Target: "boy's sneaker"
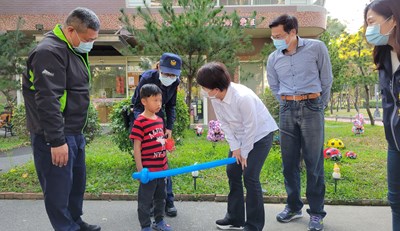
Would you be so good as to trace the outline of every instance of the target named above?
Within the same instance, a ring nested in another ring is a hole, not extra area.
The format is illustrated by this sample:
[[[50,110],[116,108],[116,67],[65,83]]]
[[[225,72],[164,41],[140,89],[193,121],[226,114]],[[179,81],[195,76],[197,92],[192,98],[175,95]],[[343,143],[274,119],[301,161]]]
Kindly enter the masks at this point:
[[[291,221],[295,219],[297,219],[303,217],[302,212],[301,210],[297,211],[291,211],[288,207],[284,207],[286,208],[280,213],[276,216],[277,221],[284,223],[290,222]]]
[[[153,222],[152,227],[154,230],[161,231],[173,231],[173,230],[169,224],[168,224],[163,220],[162,220],[158,223]]]
[[[243,227],[242,226],[238,226],[231,224],[231,222],[226,218],[222,218],[224,219],[220,219],[216,221],[217,228],[223,230],[243,230]]]
[[[142,228],[141,231],[152,231],[152,228],[150,227],[144,227],[146,228]]]
[[[323,222],[323,218],[319,217],[321,216],[316,216],[312,215],[310,217],[310,221],[308,226],[308,230],[311,231],[322,231],[324,228]]]

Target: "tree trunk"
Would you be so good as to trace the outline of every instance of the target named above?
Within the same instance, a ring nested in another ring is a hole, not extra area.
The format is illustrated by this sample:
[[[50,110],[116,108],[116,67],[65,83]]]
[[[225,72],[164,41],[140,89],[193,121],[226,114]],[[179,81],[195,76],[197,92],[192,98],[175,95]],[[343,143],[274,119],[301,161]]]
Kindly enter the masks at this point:
[[[368,116],[370,120],[371,125],[375,125],[375,121],[373,116],[370,110],[369,95],[369,87],[368,85],[364,85],[364,87],[366,94],[366,108]]]
[[[333,97],[333,93],[331,93],[330,102],[330,110],[331,116],[333,113],[334,101]]]
[[[348,87],[347,89],[347,112],[350,112],[350,107],[351,109],[350,104],[350,93]]]
[[[355,110],[356,108],[357,113],[359,113],[358,101],[359,93],[359,88],[360,87],[356,86],[355,97],[354,104]]]
[[[191,99],[192,91],[191,93],[192,89],[191,89],[192,87],[193,75],[191,74],[190,73],[187,77],[187,83],[188,81],[187,86],[188,94],[186,98],[186,103],[188,107],[188,112],[190,116],[191,104]]]

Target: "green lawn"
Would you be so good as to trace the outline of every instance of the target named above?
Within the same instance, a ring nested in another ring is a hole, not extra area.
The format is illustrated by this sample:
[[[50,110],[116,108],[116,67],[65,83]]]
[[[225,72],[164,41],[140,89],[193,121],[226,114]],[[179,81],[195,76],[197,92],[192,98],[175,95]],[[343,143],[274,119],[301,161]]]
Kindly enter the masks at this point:
[[[16,136],[10,136],[8,133],[7,136],[8,137],[0,136],[0,152],[4,152],[19,147],[29,145],[29,140],[20,138]]]
[[[352,123],[326,122],[326,140],[333,138],[341,138],[347,147],[341,152],[343,156],[349,149],[359,154],[356,160],[344,158],[339,163],[343,180],[338,182],[338,190],[334,194],[334,182],[331,176],[334,162],[329,160],[325,160],[326,188],[326,199],[352,201],[358,199],[374,199],[381,200],[386,198],[386,141],[384,137],[383,127],[366,125],[365,132],[362,136],[356,136],[352,134],[351,129]],[[131,179],[131,173],[135,171],[134,164],[130,155],[119,151],[108,136],[101,136],[93,141],[87,148],[87,170],[88,174],[87,185],[87,192],[97,194],[104,192],[115,193],[136,193],[138,186],[138,182]],[[177,146],[177,150],[169,155],[170,168],[174,168],[223,158],[227,158],[228,146],[226,142],[217,143],[214,150],[212,143],[206,140],[206,133],[201,137],[195,136],[194,130],[187,130],[185,139]],[[174,177],[174,192],[178,194],[227,194],[229,190],[224,166],[211,169],[200,171],[201,178],[197,179],[197,190],[194,190],[193,181],[191,174],[178,175]],[[1,175],[0,176],[0,191],[7,192],[40,192],[39,186],[32,162]],[[266,196],[285,196],[279,147],[275,147],[270,153],[262,170],[261,179],[263,188],[267,190]],[[302,187],[303,197],[305,194],[305,169],[302,173]]]

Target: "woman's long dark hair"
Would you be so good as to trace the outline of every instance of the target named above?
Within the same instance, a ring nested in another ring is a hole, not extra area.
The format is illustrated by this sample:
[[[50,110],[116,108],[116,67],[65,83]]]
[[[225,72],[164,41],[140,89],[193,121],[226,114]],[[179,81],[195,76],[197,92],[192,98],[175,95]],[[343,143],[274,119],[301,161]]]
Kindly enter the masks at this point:
[[[365,27],[367,24],[367,14],[369,10],[372,10],[386,19],[392,16],[396,22],[396,26],[394,27],[393,31],[390,36],[394,39],[395,43],[393,48],[397,55],[400,61],[400,4],[399,0],[375,0],[368,5],[367,5],[364,11],[364,19]],[[375,46],[373,52],[373,56],[374,62],[378,69],[383,69],[383,58],[386,51],[390,50],[390,45],[385,45],[383,46]]]

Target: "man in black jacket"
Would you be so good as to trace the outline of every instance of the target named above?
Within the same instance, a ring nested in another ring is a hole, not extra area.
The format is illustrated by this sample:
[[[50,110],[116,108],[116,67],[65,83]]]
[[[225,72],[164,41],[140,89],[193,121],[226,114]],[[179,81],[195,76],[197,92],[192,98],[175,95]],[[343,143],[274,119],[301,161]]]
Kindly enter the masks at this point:
[[[27,125],[30,132],[35,165],[37,173],[44,195],[44,200],[47,213],[53,228],[58,231],[67,231],[86,230],[97,231],[102,229],[96,225],[90,225],[81,219],[86,180],[85,149],[85,139],[82,132],[86,124],[88,107],[90,99],[89,94],[89,85],[91,76],[88,58],[88,54],[91,49],[100,29],[100,21],[94,12],[86,8],[77,8],[68,15],[64,25],[56,25],[52,32],[47,33],[44,39],[30,52],[27,64],[27,71],[23,79],[23,89],[27,118]]]
[[[134,106],[134,120],[145,110],[140,99],[140,89],[145,84],[151,83],[157,85],[162,91],[162,109],[156,114],[160,117],[163,118],[166,130],[165,133],[168,138],[172,138],[172,132],[173,126],[176,116],[175,105],[176,107],[177,89],[180,82],[179,78],[181,71],[182,61],[179,55],[171,53],[164,53],[161,57],[157,68],[152,70],[145,71],[141,76],[138,85],[132,98],[132,103]],[[173,217],[177,215],[177,210],[174,205],[174,196],[172,188],[172,182],[171,177],[167,177],[167,182],[166,186],[167,194],[165,211],[167,216]]]

